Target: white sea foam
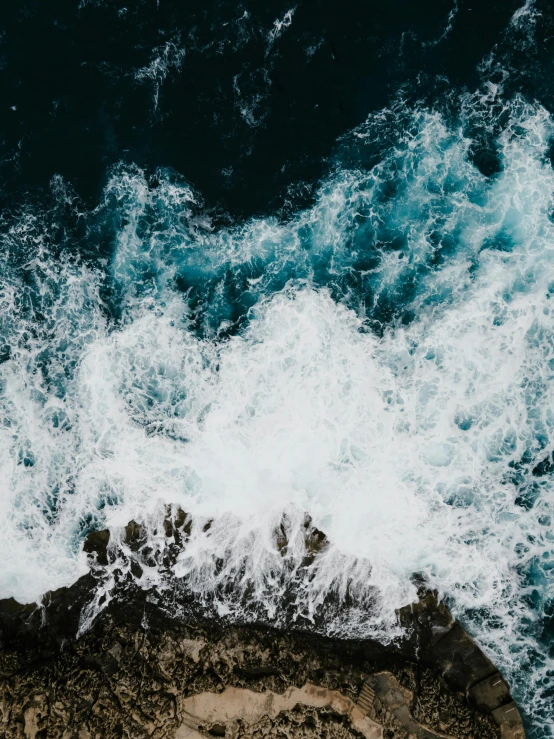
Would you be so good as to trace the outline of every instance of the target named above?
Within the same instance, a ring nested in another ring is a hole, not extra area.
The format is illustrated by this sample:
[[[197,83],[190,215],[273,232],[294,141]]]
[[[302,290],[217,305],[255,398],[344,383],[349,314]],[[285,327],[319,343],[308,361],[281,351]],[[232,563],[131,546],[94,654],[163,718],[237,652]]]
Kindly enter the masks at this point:
[[[268,34],[268,43],[267,52],[268,54],[273,45],[286,29],[291,26],[296,7],[293,7],[285,12],[285,13],[281,19],[276,19],[271,29]]]
[[[180,71],[186,54],[185,48],[182,45],[180,36],[178,33],[174,38],[168,41],[162,46],[154,48],[152,54],[152,59],[148,65],[137,70],[134,75],[136,80],[143,83],[147,82],[151,84],[153,88],[153,104],[154,112],[158,112],[160,94],[162,86],[169,74],[171,70]]]
[[[449,36],[452,31],[459,8],[458,4],[458,0],[454,0],[453,8],[449,12],[445,27],[440,36],[431,42],[427,42],[422,45],[426,46],[435,46]]]
[[[541,712],[554,665],[533,626],[542,612],[523,596],[546,602],[552,589],[552,484],[548,475],[532,475],[532,469],[554,451],[554,336],[551,301],[554,290],[553,172],[546,155],[553,125],[544,109],[516,100],[510,103],[511,117],[497,141],[502,169],[497,177],[486,179],[470,161],[470,143],[462,131],[431,111],[386,110],[355,132],[356,146],[371,145],[393,127],[393,139],[381,162],[370,170],[340,170],[322,186],[315,205],[288,223],[262,218],[232,229],[215,230],[197,215],[193,191],[162,176],[153,190],[138,170],[116,170],[96,217],[119,213],[122,219],[108,273],[49,257],[44,236],[28,217],[7,234],[10,248],[30,253],[25,271],[6,269],[2,295],[2,334],[13,349],[2,369],[0,537],[2,552],[1,595],[29,601],[83,573],[78,531],[93,522],[114,527],[156,516],[162,503],[178,504],[198,518],[215,518],[210,532],[198,532],[175,568],[200,592],[213,592],[223,579],[249,588],[273,616],[279,600],[279,573],[303,554],[294,544],[306,510],[331,541],[303,595],[302,612],[309,617],[330,590],[341,596],[349,588],[372,607],[366,622],[367,633],[394,635],[394,610],[416,597],[410,574],[420,571],[445,596],[511,678],[534,659],[534,683],[513,685],[525,708]],[[243,301],[247,319],[240,332],[222,340],[220,328],[229,328],[228,305]],[[286,512],[292,546],[286,560],[280,556],[272,533]],[[110,284],[122,311],[117,327],[105,319],[103,289]],[[488,101],[482,94],[466,104],[475,117]],[[384,318],[387,301],[398,306],[398,320]],[[226,279],[243,286],[226,299]],[[218,325],[198,332],[205,313]],[[200,296],[201,309],[187,306],[193,290]],[[29,308],[29,281],[34,287],[34,312]],[[380,321],[380,334],[367,328]]]
[[[536,0],[525,0],[521,7],[515,11],[511,19],[511,24],[517,28],[520,28],[525,26],[534,25],[539,15],[540,15],[536,7]]]

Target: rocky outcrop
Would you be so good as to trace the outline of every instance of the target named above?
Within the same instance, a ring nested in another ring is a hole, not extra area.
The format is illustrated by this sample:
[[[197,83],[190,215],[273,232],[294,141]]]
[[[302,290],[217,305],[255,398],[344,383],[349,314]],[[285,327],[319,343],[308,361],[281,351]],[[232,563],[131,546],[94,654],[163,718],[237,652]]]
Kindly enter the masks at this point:
[[[91,558],[92,571],[72,586],[46,595],[41,607],[0,600],[0,738],[5,739],[109,739],[113,737],[198,739],[211,736],[242,737],[294,737],[430,739],[435,736],[456,739],[520,739],[524,736],[519,714],[500,675],[433,593],[420,588],[420,602],[398,614],[406,630],[407,638],[386,646],[370,640],[333,639],[293,629],[277,630],[263,624],[239,624],[217,619],[179,589],[179,608],[170,607],[171,590],[160,601],[159,594],[137,586],[128,569],[114,582],[113,591],[88,629],[79,636],[83,611],[97,598],[100,574],[113,559],[107,532],[94,532],[84,545]],[[189,523],[185,515],[166,521],[166,534],[174,549],[184,546]],[[131,521],[125,532],[126,550],[138,552],[148,544],[142,526]],[[306,526],[307,558],[314,558],[327,541],[321,532]],[[173,556],[171,547],[163,556]]]

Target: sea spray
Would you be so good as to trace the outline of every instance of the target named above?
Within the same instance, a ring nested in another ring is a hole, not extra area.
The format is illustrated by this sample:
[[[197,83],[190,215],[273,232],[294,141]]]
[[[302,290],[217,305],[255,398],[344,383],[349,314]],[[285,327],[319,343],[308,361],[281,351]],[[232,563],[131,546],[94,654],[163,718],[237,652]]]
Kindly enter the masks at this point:
[[[301,609],[318,609],[327,592],[352,593],[372,604],[365,622],[368,634],[395,632],[395,610],[417,597],[411,574],[423,573],[507,674],[524,708],[547,721],[553,667],[547,632],[551,609],[553,545],[552,522],[554,339],[551,304],[554,293],[553,169],[547,155],[553,125],[546,110],[519,97],[507,101],[488,87],[488,93],[465,97],[456,117],[440,110],[397,103],[369,120],[339,144],[335,170],[321,185],[313,206],[284,221],[269,215],[229,227],[215,224],[195,191],[173,173],[160,171],[151,179],[136,167],[117,166],[96,209],[82,209],[56,179],[52,208],[31,205],[3,225],[1,409],[1,594],[32,602],[48,589],[69,583],[87,568],[80,547],[89,529],[150,520],[167,503],[219,523],[198,536],[174,569],[201,594],[216,593],[223,579],[237,589],[248,588],[271,619],[278,608],[277,574],[303,555],[293,547],[285,564],[272,534],[285,513],[292,531],[309,515],[331,542],[314,578],[305,584]],[[486,126],[491,105],[506,112],[493,134],[498,173],[487,176],[475,160],[471,131]],[[85,246],[78,257],[73,246],[76,240]]]

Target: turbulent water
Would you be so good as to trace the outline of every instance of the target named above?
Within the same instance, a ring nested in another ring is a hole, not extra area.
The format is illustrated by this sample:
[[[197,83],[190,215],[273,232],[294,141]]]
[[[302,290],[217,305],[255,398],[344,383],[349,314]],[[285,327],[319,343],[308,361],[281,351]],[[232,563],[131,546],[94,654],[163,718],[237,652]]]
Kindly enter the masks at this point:
[[[422,572],[506,675],[526,717],[529,737],[552,736],[554,684],[554,175],[551,155],[554,121],[548,100],[541,101],[535,36],[545,13],[529,1],[512,9],[495,45],[479,58],[474,85],[453,86],[440,74],[425,84],[435,92],[415,96],[401,83],[357,124],[337,134],[321,175],[286,193],[284,206],[237,217],[206,202],[186,174],[124,161],[109,163],[102,193],[82,201],[71,178],[52,172],[48,188],[21,195],[26,165],[13,164],[18,195],[4,196],[0,296],[0,596],[31,602],[48,590],[72,582],[87,569],[79,547],[90,529],[155,519],[167,504],[178,504],[198,520],[215,519],[209,532],[198,531],[176,569],[200,593],[215,592],[222,580],[249,591],[272,620],[279,609],[279,580],[303,555],[293,545],[283,559],[273,533],[284,519],[292,542],[307,513],[331,541],[298,606],[308,620],[330,594],[358,602],[357,618],[333,621],[335,631],[392,637],[397,633],[395,610],[417,598],[411,575]],[[133,69],[132,85],[146,88],[153,122],[163,117],[163,85],[186,64],[187,43],[177,34],[154,48],[148,63]],[[235,79],[235,111],[249,130],[264,126],[269,82],[249,71],[249,102],[240,78]],[[280,39],[295,23],[295,8],[281,12],[259,37],[266,72]],[[445,42],[456,30],[458,3],[444,13],[426,48]],[[303,46],[308,61],[319,51],[316,42]],[[533,96],[520,80],[536,80]],[[519,53],[528,65],[515,67]]]

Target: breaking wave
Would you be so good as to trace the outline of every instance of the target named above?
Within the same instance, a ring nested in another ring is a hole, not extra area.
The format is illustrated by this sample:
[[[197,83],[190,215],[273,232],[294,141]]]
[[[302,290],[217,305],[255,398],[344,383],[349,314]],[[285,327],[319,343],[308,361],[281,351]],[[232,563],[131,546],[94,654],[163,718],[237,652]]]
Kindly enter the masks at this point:
[[[161,171],[151,177],[134,167],[115,167],[100,204],[93,211],[83,208],[67,183],[55,177],[49,205],[31,203],[2,222],[0,449],[0,595],[30,602],[87,571],[80,544],[89,530],[107,525],[116,531],[130,520],[153,521],[166,504],[178,505],[198,519],[218,522],[195,535],[174,570],[200,592],[213,592],[222,578],[252,592],[271,617],[278,605],[277,576],[304,554],[292,544],[283,558],[272,534],[286,516],[289,540],[293,543],[307,512],[330,541],[303,593],[305,615],[315,612],[329,592],[372,601],[356,628],[370,635],[395,635],[396,609],[416,599],[412,573],[422,573],[510,678],[515,696],[536,721],[551,722],[554,535],[552,530],[554,453],[554,173],[549,156],[553,122],[546,110],[519,97],[507,100],[491,84],[478,94],[464,98],[456,113],[396,102],[339,142],[334,172],[321,184],[313,206],[284,221],[269,216],[230,226],[217,225],[195,192],[174,173]],[[476,143],[484,136],[497,170],[484,173]]]

